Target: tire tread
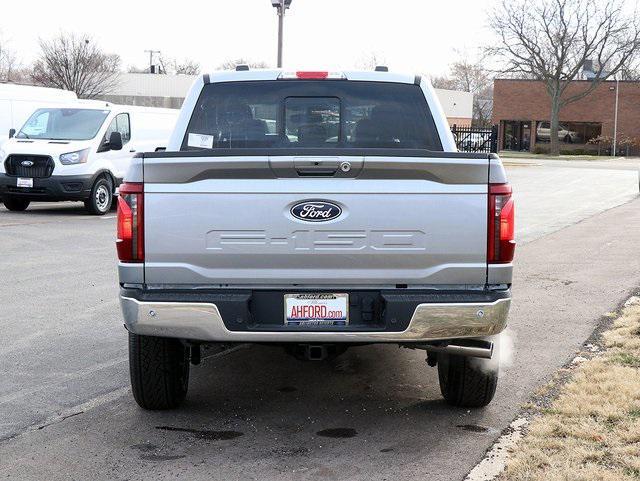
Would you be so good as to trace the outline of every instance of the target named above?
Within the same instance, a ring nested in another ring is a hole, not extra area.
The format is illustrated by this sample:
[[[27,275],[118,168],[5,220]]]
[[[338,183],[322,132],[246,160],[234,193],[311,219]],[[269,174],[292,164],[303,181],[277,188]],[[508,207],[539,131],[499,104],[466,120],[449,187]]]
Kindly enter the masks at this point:
[[[2,202],[9,211],[17,212],[21,212],[27,209],[30,203],[29,200],[22,199],[14,197],[5,197]]]
[[[173,339],[138,335],[129,333],[129,351],[131,384],[134,397],[137,403],[145,409],[156,410],[176,408],[184,401],[187,391],[189,368],[189,361],[186,354],[187,350],[177,339]]]
[[[483,367],[482,363],[487,361],[462,356],[448,355],[439,356],[438,369],[441,392],[446,401],[453,405],[463,407],[482,407],[488,405],[494,397],[497,386],[498,376],[498,370],[490,367]],[[444,356],[449,356],[445,361]]]

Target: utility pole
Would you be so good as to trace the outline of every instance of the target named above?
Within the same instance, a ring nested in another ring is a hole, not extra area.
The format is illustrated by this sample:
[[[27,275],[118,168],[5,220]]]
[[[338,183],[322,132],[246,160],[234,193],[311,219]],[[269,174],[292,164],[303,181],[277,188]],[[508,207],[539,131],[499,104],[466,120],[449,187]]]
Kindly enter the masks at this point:
[[[612,156],[614,157],[616,156],[617,140],[618,115],[619,95],[619,80],[616,75],[615,82],[616,82],[615,91],[615,101],[614,124],[614,133],[613,137]]]
[[[149,53],[149,73],[156,73],[154,68],[153,59],[153,55],[156,54],[160,54],[161,52],[162,51],[154,50],[145,50],[146,53]]]
[[[283,36],[284,20],[285,12],[290,6],[292,0],[271,0],[272,6],[277,9],[278,19],[278,41],[277,64],[277,68],[282,68],[283,60]]]

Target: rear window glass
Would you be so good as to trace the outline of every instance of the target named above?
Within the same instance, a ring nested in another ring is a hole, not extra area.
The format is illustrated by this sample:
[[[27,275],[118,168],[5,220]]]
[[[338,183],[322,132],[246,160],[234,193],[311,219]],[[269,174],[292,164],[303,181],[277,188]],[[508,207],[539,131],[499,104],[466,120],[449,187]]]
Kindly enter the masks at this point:
[[[443,150],[432,116],[420,87],[416,85],[384,82],[287,80],[216,83],[205,85],[190,121],[181,150],[245,148],[374,148]]]

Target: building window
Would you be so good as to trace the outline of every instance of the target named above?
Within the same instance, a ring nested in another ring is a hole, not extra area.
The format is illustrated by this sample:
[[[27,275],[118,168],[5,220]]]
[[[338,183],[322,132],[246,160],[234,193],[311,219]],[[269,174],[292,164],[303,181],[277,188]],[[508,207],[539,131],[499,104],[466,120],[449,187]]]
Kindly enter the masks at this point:
[[[570,144],[586,144],[590,140],[599,136],[602,131],[602,123],[570,122],[559,122],[558,138],[561,143]],[[550,132],[550,121],[538,121],[536,131],[536,141],[539,143],[545,143],[550,142],[551,137]]]
[[[527,151],[530,149],[531,135],[531,122],[513,121],[504,121],[503,138],[503,150],[522,151]]]

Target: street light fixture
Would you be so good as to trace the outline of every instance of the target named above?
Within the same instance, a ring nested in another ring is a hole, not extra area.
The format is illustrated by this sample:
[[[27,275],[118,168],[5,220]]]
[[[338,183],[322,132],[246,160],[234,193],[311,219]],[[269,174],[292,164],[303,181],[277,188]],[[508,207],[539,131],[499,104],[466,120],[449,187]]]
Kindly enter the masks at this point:
[[[284,17],[286,9],[290,8],[292,0],[271,0],[271,5],[277,9],[278,19],[278,46],[277,67],[280,68],[282,67],[282,59],[283,37],[283,27]]]

